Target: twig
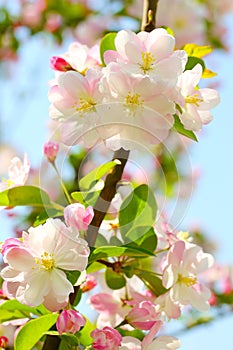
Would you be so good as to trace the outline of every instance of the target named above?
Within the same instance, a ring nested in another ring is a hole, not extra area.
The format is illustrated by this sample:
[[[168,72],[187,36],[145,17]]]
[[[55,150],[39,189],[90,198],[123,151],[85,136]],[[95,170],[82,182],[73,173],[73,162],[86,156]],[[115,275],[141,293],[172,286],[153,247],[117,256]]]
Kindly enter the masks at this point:
[[[143,11],[142,21],[141,28],[142,31],[151,32],[156,26],[156,14],[158,2],[160,0],[144,0]]]
[[[120,160],[121,164],[115,166],[112,171],[107,176],[105,181],[105,185],[100,194],[94,207],[94,216],[92,221],[89,226],[86,237],[87,242],[92,248],[95,244],[96,239],[98,234],[99,228],[108,210],[112,200],[116,193],[117,188],[117,184],[120,180],[122,176],[123,171],[128,159],[129,152],[121,148],[114,153],[113,160],[116,159]]]

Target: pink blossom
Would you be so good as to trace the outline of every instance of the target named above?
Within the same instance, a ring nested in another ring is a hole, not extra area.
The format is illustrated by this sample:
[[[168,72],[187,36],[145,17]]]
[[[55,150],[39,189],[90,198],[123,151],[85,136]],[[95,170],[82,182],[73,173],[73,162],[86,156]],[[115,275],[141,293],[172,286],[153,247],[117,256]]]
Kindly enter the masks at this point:
[[[87,292],[93,289],[97,284],[97,282],[94,276],[87,274],[86,276],[86,280],[80,285],[80,289],[81,289],[83,293],[86,292]]]
[[[94,350],[118,350],[121,343],[122,337],[118,331],[113,328],[105,326],[102,330],[98,329],[96,329],[91,332],[91,336],[93,339],[93,343],[92,345]]]
[[[157,13],[157,26],[167,26],[171,28],[174,32],[176,39],[176,46],[179,48],[188,43],[196,42],[200,44],[204,42],[205,38],[205,25],[204,21],[205,11],[201,3],[197,5],[195,1],[179,0],[163,0],[158,4]]]
[[[155,324],[144,338],[142,342],[142,350],[175,350],[179,348],[181,344],[179,340],[177,338],[169,336],[160,336],[155,339],[154,338],[157,333],[161,327],[162,326],[162,322]]]
[[[70,70],[72,70],[72,68],[70,64],[63,58],[58,56],[52,56],[50,60],[50,67],[55,70],[63,72]]]
[[[4,261],[7,265],[1,272],[1,276],[6,282],[7,293],[13,298],[15,298],[22,303],[32,306],[36,306],[42,303],[51,311],[57,311],[67,304],[69,294],[73,292],[73,287],[66,276],[65,271],[83,271],[87,264],[89,252],[87,242],[80,238],[76,238],[73,232],[65,226],[65,225],[60,219],[48,219],[45,224],[35,227],[31,227],[28,231],[29,233],[23,232],[23,243],[18,245],[10,241],[8,245],[4,246],[4,252],[3,257]]]
[[[59,144],[57,142],[51,141],[49,141],[44,144],[43,149],[44,155],[47,157],[48,161],[53,162],[55,160],[59,150]]]
[[[8,338],[4,336],[0,336],[0,347],[3,349],[7,348],[8,344]]]
[[[208,124],[212,120],[212,116],[209,111],[210,109],[215,107],[220,101],[218,93],[216,90],[207,88],[201,89],[196,88],[201,78],[202,74],[202,68],[200,64],[197,64],[192,70],[188,70],[183,73],[179,78],[177,86],[178,86],[181,96],[180,106],[182,109],[182,113],[180,114],[180,118],[183,124],[186,129],[191,130],[197,131],[201,129],[203,124]]]
[[[27,180],[29,174],[30,168],[30,164],[27,156],[25,153],[24,157],[23,162],[18,157],[14,157],[11,161],[11,163],[9,167],[8,168],[8,173],[9,177],[6,181],[4,178],[0,184],[0,191],[3,191],[10,188],[17,186],[24,185]]]
[[[125,317],[132,308],[126,304],[128,303],[122,303],[122,298],[124,291],[113,291],[112,294],[108,293],[98,293],[91,296],[89,300],[90,306],[100,313],[100,314],[97,320],[97,326],[100,327],[108,326],[115,327],[123,321]]]
[[[68,205],[64,210],[64,215],[65,221],[67,226],[71,226],[76,228],[80,231],[81,230],[87,230],[89,225],[91,222],[94,215],[94,212],[92,207],[90,206],[86,208],[85,207],[85,206],[79,203],[75,203]]]
[[[73,334],[79,331],[81,327],[85,326],[86,321],[85,319],[78,311],[69,309],[71,310],[63,310],[59,316],[57,320],[56,325],[58,331],[61,336],[62,334],[63,333],[73,333]]]
[[[49,92],[49,99],[51,103],[50,110],[50,117],[61,123],[62,133],[62,141],[68,145],[76,144],[82,141],[86,147],[92,147],[101,137],[101,136],[97,128],[100,122],[100,118],[102,109],[103,96],[101,93],[99,88],[102,75],[100,71],[95,69],[89,69],[85,76],[75,71],[69,71],[58,76],[57,81],[58,85],[52,86]]]
[[[163,284],[165,288],[169,289],[171,300],[181,305],[186,305],[191,304],[192,306],[200,311],[205,311],[209,309],[209,305],[208,301],[211,295],[209,289],[200,283],[197,278],[198,274],[204,271],[213,265],[213,258],[210,254],[204,253],[202,249],[199,246],[182,241],[178,241],[172,245],[167,255],[166,262],[163,267]]]
[[[185,52],[181,50],[174,51],[175,43],[174,37],[167,33],[166,29],[158,28],[149,33],[144,31],[137,34],[131,31],[121,30],[116,36],[115,41],[116,51],[106,51],[104,56],[106,64],[114,61],[121,65],[122,68],[131,74],[140,74],[149,76],[159,81],[165,82],[171,86],[175,84],[178,76],[182,73],[187,60],[187,56]]]
[[[139,305],[133,308],[126,317],[126,319],[130,324],[136,328],[143,330],[148,330],[159,320],[160,316],[160,312],[157,311],[156,307],[152,302],[148,301],[144,301],[140,303],[139,304]]]

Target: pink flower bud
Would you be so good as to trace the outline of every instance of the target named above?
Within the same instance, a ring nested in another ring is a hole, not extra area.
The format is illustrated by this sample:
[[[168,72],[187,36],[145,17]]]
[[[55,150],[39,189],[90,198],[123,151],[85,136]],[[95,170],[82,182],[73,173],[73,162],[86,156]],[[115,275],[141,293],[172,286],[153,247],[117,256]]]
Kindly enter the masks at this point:
[[[51,141],[49,141],[44,144],[43,149],[44,155],[47,157],[48,161],[53,162],[56,158],[57,154],[59,150],[59,144],[57,142]]]
[[[118,350],[120,345],[121,345],[122,337],[118,331],[110,327],[106,326],[102,330],[98,329],[96,329],[91,332],[91,336],[94,340],[92,345],[94,350]]]
[[[73,70],[72,66],[64,59],[58,56],[52,56],[50,60],[50,66],[53,70],[62,71],[60,72],[65,72],[71,70]]]
[[[73,333],[73,334],[79,331],[81,327],[85,325],[86,321],[84,317],[78,312],[74,310],[63,310],[59,316],[56,323],[56,327],[60,335],[62,335],[62,333]]]
[[[93,289],[97,284],[97,282],[94,276],[87,274],[86,277],[85,283],[84,281],[80,286],[81,291],[82,289],[82,292],[87,292]]]
[[[68,205],[64,210],[64,216],[67,226],[71,226],[76,228],[79,230],[87,230],[89,225],[92,220],[94,213],[93,209],[90,205],[89,207],[85,209],[85,206],[79,203],[75,203]]]
[[[152,302],[148,301],[142,301],[138,306],[133,308],[129,313],[126,318],[129,323],[136,328],[143,330],[150,330],[155,323],[159,321],[160,313],[156,311],[156,307]]]
[[[0,336],[0,348],[4,349],[7,348],[8,344],[8,338],[4,336]]]

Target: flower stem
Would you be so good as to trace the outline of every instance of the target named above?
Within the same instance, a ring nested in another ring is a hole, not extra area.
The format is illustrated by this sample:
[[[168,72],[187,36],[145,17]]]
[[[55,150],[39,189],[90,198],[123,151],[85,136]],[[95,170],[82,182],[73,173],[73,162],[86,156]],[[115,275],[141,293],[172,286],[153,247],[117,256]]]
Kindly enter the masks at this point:
[[[69,194],[64,183],[62,179],[55,163],[56,162],[51,162],[52,165],[60,181],[60,183],[62,187],[64,193],[66,197],[68,202],[70,203],[68,204],[72,204],[73,203],[72,199]]]

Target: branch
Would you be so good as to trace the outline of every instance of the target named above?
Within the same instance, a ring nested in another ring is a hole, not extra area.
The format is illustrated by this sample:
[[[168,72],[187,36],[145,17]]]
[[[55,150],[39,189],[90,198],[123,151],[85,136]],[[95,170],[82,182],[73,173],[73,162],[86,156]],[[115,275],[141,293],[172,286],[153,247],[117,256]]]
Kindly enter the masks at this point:
[[[117,184],[120,180],[122,176],[123,171],[128,159],[129,152],[121,148],[114,153],[113,160],[116,159],[120,160],[121,164],[115,166],[111,172],[107,176],[105,181],[105,185],[100,194],[98,198],[94,207],[94,216],[92,221],[89,227],[87,232],[86,239],[90,247],[94,247],[96,239],[98,234],[99,228],[108,210],[112,200],[116,193],[117,188]]]
[[[144,0],[143,11],[142,21],[141,28],[142,31],[151,32],[156,26],[156,20],[155,20],[158,2],[160,0]]]

